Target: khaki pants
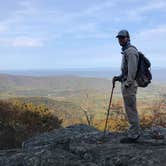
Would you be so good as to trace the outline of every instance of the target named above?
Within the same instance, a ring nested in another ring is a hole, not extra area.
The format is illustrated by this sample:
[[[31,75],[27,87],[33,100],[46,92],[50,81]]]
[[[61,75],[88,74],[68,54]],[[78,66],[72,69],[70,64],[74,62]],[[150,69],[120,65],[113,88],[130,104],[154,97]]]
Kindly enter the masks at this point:
[[[136,84],[134,84],[127,88],[124,85],[124,83],[122,83],[121,87],[123,99],[124,103],[125,111],[127,115],[128,120],[130,124],[130,127],[128,131],[128,137],[132,138],[136,138],[137,136],[141,134],[141,131],[139,118],[136,105],[136,98],[137,88]]]

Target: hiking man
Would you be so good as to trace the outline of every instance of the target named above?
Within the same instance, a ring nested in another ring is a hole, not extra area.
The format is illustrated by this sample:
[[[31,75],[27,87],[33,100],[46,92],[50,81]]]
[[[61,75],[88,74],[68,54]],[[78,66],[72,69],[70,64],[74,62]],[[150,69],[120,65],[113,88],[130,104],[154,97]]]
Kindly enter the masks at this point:
[[[124,103],[125,111],[127,115],[128,120],[130,124],[130,127],[127,133],[127,137],[121,139],[120,142],[123,143],[128,143],[136,141],[140,136],[141,132],[139,118],[136,105],[136,101],[137,85],[135,78],[136,77],[138,61],[139,59],[139,55],[137,49],[133,46],[131,46],[130,41],[130,36],[128,31],[126,30],[121,30],[116,37],[118,38],[119,43],[122,47],[122,56],[121,71],[121,75],[117,76],[114,76],[112,80],[112,81],[114,85],[116,81],[120,81],[121,83],[121,90],[123,98]]]

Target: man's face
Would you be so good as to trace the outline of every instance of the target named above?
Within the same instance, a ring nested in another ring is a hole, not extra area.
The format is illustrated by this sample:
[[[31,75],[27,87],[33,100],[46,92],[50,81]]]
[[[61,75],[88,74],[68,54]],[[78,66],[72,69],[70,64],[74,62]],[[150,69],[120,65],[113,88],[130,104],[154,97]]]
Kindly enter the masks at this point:
[[[118,39],[119,43],[121,46],[125,46],[127,43],[129,39],[128,37],[119,36]]]

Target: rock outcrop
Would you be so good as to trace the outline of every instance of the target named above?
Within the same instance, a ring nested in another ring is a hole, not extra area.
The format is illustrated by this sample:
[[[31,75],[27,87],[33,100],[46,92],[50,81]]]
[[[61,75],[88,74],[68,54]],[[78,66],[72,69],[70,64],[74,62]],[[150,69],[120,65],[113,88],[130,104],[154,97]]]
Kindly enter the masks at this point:
[[[20,149],[0,150],[0,166],[166,166],[166,129],[161,127],[157,128],[165,137],[164,139],[160,140],[156,140],[151,138],[152,129],[144,130],[143,134],[137,143],[131,144],[121,144],[119,140],[127,134],[125,132],[121,133],[113,133],[107,132],[105,137],[103,139],[103,133],[92,127],[85,125],[75,125],[63,128],[46,133],[41,134],[26,141],[22,144],[22,148]]]

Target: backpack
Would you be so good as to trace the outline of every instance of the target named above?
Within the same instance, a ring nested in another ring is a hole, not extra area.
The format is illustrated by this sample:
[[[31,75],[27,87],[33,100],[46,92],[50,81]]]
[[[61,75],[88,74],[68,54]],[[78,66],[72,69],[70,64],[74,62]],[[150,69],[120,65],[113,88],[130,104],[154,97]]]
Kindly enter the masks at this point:
[[[138,87],[146,87],[150,84],[152,79],[152,75],[150,70],[151,64],[150,62],[145,56],[142,52],[138,51],[139,57],[138,66],[135,79],[138,85]]]

